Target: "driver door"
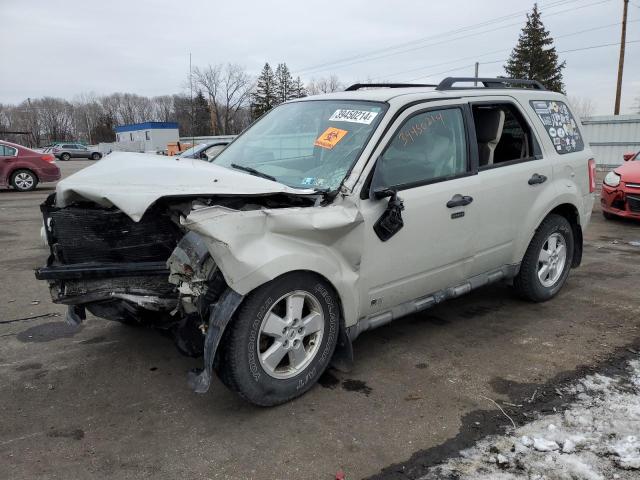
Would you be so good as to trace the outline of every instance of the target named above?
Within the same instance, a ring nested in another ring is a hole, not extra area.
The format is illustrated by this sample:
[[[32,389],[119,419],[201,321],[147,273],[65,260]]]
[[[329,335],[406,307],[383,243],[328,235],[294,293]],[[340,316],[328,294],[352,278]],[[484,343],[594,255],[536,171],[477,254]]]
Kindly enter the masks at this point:
[[[470,115],[468,105],[452,104],[425,109],[424,105],[413,107],[399,117],[380,144],[373,176],[371,190],[394,189],[404,205],[402,213],[403,227],[386,241],[382,241],[374,231],[374,226],[387,209],[388,199],[370,198],[362,201],[361,211],[365,219],[365,242],[361,267],[361,296],[364,316],[379,312],[409,301],[461,283],[467,278],[473,258],[473,240],[479,217],[473,198],[478,190],[476,149],[470,147],[475,143],[474,131],[468,128]]]

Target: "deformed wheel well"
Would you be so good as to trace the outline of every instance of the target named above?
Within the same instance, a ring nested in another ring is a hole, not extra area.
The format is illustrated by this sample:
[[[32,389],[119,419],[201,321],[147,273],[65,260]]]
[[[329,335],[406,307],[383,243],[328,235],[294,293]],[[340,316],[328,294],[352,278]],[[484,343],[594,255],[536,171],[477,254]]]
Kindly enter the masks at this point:
[[[566,203],[558,206],[548,213],[551,214],[555,214],[565,217],[570,224],[572,228],[574,240],[574,251],[571,265],[573,268],[578,267],[581,263],[583,248],[583,237],[579,214],[577,208],[572,204]]]

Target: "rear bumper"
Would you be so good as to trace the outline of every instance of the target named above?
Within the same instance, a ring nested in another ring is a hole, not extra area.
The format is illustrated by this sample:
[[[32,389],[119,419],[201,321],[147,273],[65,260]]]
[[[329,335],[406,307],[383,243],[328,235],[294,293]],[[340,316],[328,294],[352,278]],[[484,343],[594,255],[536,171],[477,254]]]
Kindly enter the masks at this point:
[[[621,217],[634,218],[640,219],[640,189],[626,187],[623,183],[618,187],[610,187],[603,184],[600,198],[602,210],[607,213]]]
[[[60,170],[55,164],[50,164],[45,167],[35,170],[40,182],[52,182],[60,180],[61,176]]]

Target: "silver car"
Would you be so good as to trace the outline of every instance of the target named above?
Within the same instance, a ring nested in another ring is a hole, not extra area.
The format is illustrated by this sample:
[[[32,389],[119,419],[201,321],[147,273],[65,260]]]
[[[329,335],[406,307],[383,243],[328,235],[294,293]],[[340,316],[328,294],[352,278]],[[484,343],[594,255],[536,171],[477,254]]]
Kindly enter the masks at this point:
[[[54,154],[59,159],[66,162],[72,158],[85,158],[95,160],[100,160],[102,157],[102,153],[96,150],[91,149],[79,143],[58,143],[44,149],[45,152]]]
[[[67,320],[76,323],[84,320],[87,310],[98,317],[125,322],[151,323],[171,330],[181,351],[204,359],[202,370],[190,377],[195,392],[207,392],[214,372],[238,395],[258,405],[276,405],[309,391],[329,364],[348,369],[353,361],[352,343],[361,333],[494,282],[507,282],[528,302],[550,301],[562,288],[572,269],[581,265],[583,233],[590,221],[595,187],[595,163],[580,124],[563,95],[545,90],[538,82],[528,80],[448,78],[436,86],[355,85],[342,92],[294,100],[274,108],[229,145],[212,163],[188,158],[171,158],[118,152],[58,183],[56,192],[42,207],[51,255],[47,266],[37,270],[37,278],[49,281],[54,301],[69,305]]]

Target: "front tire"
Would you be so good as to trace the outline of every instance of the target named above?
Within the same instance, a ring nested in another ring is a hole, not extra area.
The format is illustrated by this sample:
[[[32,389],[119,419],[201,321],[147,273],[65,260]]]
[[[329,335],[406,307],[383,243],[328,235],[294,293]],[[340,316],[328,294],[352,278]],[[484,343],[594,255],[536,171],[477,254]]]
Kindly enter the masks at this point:
[[[12,187],[19,191],[25,192],[34,190],[38,183],[38,178],[32,171],[25,169],[21,169],[16,171],[15,171],[11,177],[10,184],[11,182]]]
[[[603,217],[607,220],[611,220],[615,219],[616,216],[608,212],[604,211],[603,212]]]
[[[102,155],[96,152],[94,152],[93,154],[92,152],[91,159],[95,161],[96,161],[101,159]]]
[[[258,288],[246,298],[226,332],[216,370],[222,381],[231,389],[250,402],[262,406],[272,406],[286,402],[305,393],[313,386],[329,364],[336,346],[340,321],[338,298],[331,287],[321,278],[308,272],[294,272],[280,277]]]
[[[542,302],[550,299],[556,295],[564,284],[570,272],[574,249],[574,238],[571,225],[564,217],[550,213],[540,225],[531,241],[522,261],[519,272],[514,281],[515,290],[523,297],[534,302]]]

